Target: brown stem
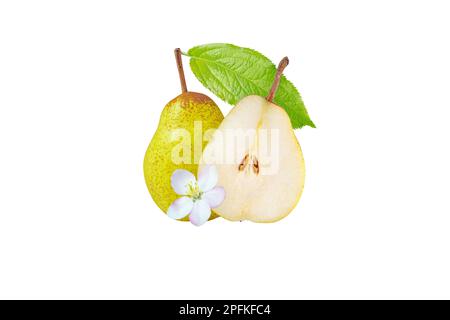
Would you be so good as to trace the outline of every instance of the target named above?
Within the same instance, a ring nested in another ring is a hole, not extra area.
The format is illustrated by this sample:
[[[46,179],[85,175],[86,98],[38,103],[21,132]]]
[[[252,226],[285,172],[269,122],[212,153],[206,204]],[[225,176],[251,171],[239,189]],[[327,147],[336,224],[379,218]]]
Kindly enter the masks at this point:
[[[272,86],[267,97],[267,101],[272,102],[274,98],[280,82],[281,78],[281,76],[284,70],[289,63],[289,61],[288,57],[284,57],[280,62],[278,66],[274,81]]]
[[[182,62],[181,52],[180,48],[176,48],[174,51],[176,60],[177,67],[179,75],[181,85],[182,93],[186,93],[187,91],[187,89],[185,77]]]

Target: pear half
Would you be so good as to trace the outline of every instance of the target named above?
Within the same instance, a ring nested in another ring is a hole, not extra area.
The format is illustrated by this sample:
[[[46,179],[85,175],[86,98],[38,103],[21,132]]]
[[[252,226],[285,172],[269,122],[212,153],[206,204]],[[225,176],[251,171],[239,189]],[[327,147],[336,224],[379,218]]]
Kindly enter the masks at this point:
[[[255,222],[275,222],[287,216],[293,209],[299,200],[303,190],[305,175],[304,159],[287,113],[280,107],[262,97],[253,95],[244,98],[230,111],[212,137],[203,152],[199,167],[199,172],[206,165],[215,165],[218,170],[218,185],[224,187],[226,194],[224,202],[215,209],[216,213],[226,219],[234,221],[243,220],[249,220]]]

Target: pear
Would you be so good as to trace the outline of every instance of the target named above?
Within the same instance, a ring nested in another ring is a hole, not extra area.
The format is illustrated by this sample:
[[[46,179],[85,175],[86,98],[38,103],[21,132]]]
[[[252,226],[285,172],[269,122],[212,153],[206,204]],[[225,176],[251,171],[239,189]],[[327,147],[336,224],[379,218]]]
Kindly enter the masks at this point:
[[[179,197],[172,188],[170,177],[176,169],[184,169],[196,174],[202,150],[205,146],[207,141],[203,138],[203,133],[212,135],[212,130],[217,128],[224,118],[222,113],[214,101],[204,94],[192,92],[188,92],[182,65],[180,49],[175,49],[175,55],[182,89],[182,93],[167,104],[162,111],[158,127],[147,149],[144,160],[144,176],[149,191],[154,201],[161,210],[166,213],[171,203]],[[217,216],[212,214],[211,219]],[[189,220],[185,217],[184,221]]]
[[[287,57],[280,62],[273,85],[267,98],[253,95],[243,98],[230,112],[223,121],[204,150],[200,161],[199,170],[208,165],[216,165],[219,176],[218,185],[224,187],[226,194],[225,200],[214,210],[217,214],[229,220],[236,221],[249,220],[255,222],[275,222],[287,216],[297,204],[303,191],[305,175],[304,160],[300,146],[295,135],[288,115],[283,109],[272,102],[279,84],[282,72],[289,62]]]

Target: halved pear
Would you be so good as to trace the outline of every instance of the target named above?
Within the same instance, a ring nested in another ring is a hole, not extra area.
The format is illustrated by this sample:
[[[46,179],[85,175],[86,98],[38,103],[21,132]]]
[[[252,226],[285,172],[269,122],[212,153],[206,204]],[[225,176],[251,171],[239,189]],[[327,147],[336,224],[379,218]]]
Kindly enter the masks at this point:
[[[217,214],[229,220],[250,220],[256,222],[275,222],[287,216],[293,209],[299,200],[303,190],[305,175],[304,159],[287,113],[280,107],[260,96],[248,96],[241,100],[224,119],[203,152],[199,167],[199,172],[205,165],[215,165],[218,170],[218,185],[224,187],[226,194],[225,199],[221,205],[214,209]]]

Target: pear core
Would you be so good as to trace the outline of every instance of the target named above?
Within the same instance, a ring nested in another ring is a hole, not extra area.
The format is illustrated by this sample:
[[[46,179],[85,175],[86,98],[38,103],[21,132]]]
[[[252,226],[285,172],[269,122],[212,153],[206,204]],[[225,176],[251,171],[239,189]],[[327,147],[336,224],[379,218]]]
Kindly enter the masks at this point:
[[[255,222],[272,222],[280,220],[289,214],[297,204],[303,191],[305,175],[304,161],[301,149],[293,130],[290,120],[286,112],[280,107],[259,96],[248,96],[240,101],[225,118],[204,150],[199,167],[199,172],[206,165],[215,165],[218,170],[219,178],[218,185],[224,187],[226,194],[224,202],[218,207],[214,209],[217,214],[231,221],[248,220]]]

